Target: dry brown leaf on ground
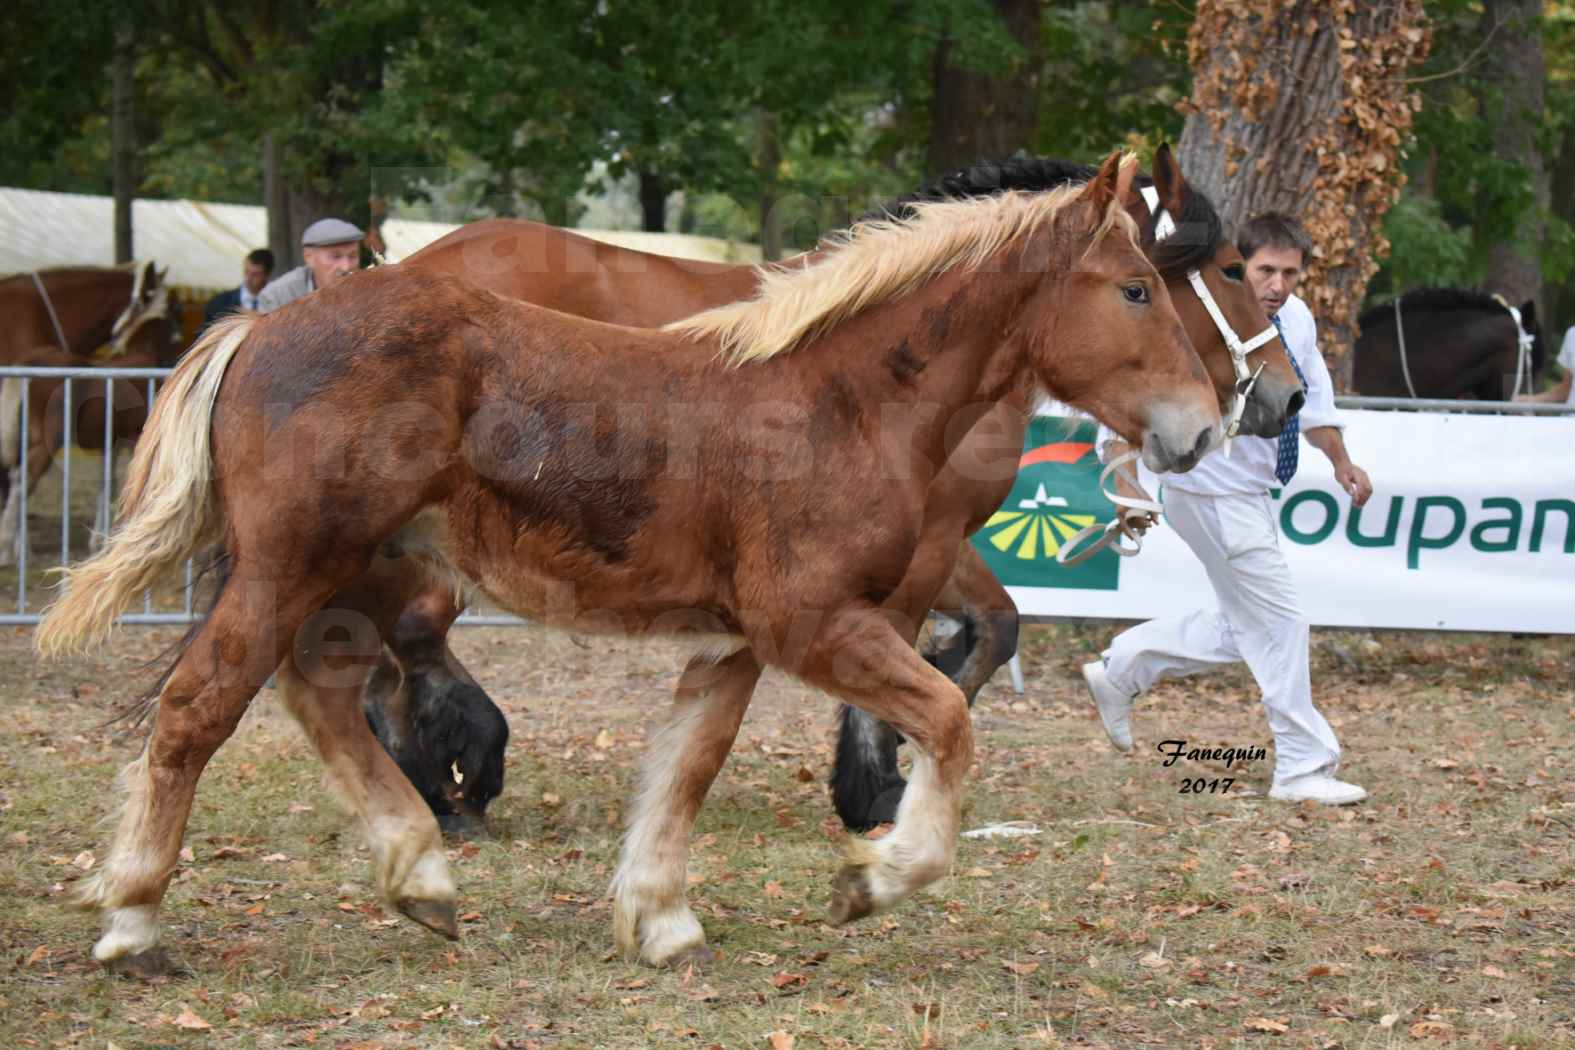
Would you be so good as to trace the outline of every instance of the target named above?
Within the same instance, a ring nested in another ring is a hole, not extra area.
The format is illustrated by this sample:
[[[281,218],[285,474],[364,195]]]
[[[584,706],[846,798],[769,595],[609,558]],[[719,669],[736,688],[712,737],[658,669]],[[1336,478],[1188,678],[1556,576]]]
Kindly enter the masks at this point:
[[[212,1025],[197,1014],[188,1006],[181,1004],[181,1013],[171,1022],[177,1027],[192,1030],[206,1030],[211,1029]]]

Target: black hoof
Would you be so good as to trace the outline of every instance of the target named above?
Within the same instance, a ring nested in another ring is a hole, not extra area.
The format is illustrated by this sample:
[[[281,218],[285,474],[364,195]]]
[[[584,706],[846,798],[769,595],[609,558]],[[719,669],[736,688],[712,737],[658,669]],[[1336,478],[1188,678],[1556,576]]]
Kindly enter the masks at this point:
[[[428,900],[406,899],[397,903],[396,907],[404,915],[435,933],[451,941],[457,941],[459,937],[457,917],[457,909],[454,903]]]
[[[473,839],[484,839],[490,837],[484,820],[468,813],[439,814],[437,818],[442,834],[464,840]]]
[[[143,980],[148,980],[170,975],[173,968],[167,953],[161,945],[142,952],[120,956],[103,962],[105,969],[114,975]]]

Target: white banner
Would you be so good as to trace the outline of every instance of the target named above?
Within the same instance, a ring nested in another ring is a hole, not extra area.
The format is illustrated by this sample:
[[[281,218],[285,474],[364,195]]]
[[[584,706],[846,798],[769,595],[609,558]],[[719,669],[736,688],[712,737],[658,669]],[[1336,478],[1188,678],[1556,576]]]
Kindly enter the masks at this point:
[[[1575,633],[1575,419],[1345,410],[1345,441],[1353,459],[1370,474],[1375,492],[1365,508],[1353,515],[1349,497],[1335,485],[1329,460],[1303,440],[1299,473],[1277,498],[1282,548],[1296,577],[1304,610],[1313,624],[1330,626]],[[998,572],[1024,616],[1152,618],[1213,604],[1213,594],[1199,563],[1174,532],[1162,525],[1147,536],[1141,555],[1106,566],[1101,586],[1021,586],[1010,571]],[[1024,557],[998,542],[990,550],[988,525],[975,540],[998,568],[1003,557]],[[1084,473],[1097,469],[1088,455],[1075,468]],[[1039,551],[1038,574],[1052,573]]]

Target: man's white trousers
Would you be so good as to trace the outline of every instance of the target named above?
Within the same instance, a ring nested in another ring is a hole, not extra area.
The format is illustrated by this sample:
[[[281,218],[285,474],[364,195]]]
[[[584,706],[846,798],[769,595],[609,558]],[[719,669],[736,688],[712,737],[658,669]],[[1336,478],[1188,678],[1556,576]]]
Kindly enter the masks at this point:
[[[1268,494],[1205,496],[1167,486],[1164,496],[1165,519],[1200,559],[1213,586],[1217,605],[1180,616],[1151,620],[1117,635],[1105,654],[1109,681],[1130,695],[1140,694],[1162,679],[1188,675],[1224,664],[1245,661],[1257,681],[1275,743],[1275,782],[1312,772],[1335,773],[1341,752],[1332,728],[1312,704],[1309,670],[1309,626],[1301,610],[1291,574],[1279,546],[1273,507]]]

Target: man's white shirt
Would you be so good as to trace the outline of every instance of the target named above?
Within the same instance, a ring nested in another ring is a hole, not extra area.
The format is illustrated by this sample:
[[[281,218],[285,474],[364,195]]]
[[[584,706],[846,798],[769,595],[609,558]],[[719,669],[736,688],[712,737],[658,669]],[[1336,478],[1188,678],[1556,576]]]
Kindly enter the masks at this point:
[[[1279,439],[1244,436],[1234,439],[1228,458],[1222,448],[1210,453],[1189,472],[1161,475],[1165,484],[1201,495],[1260,494],[1281,485],[1273,472],[1277,461]],[[1301,432],[1316,427],[1343,427],[1334,404],[1332,381],[1317,345],[1315,320],[1305,302],[1292,294],[1277,314],[1285,343],[1305,378],[1307,390],[1305,403],[1298,417]]]

